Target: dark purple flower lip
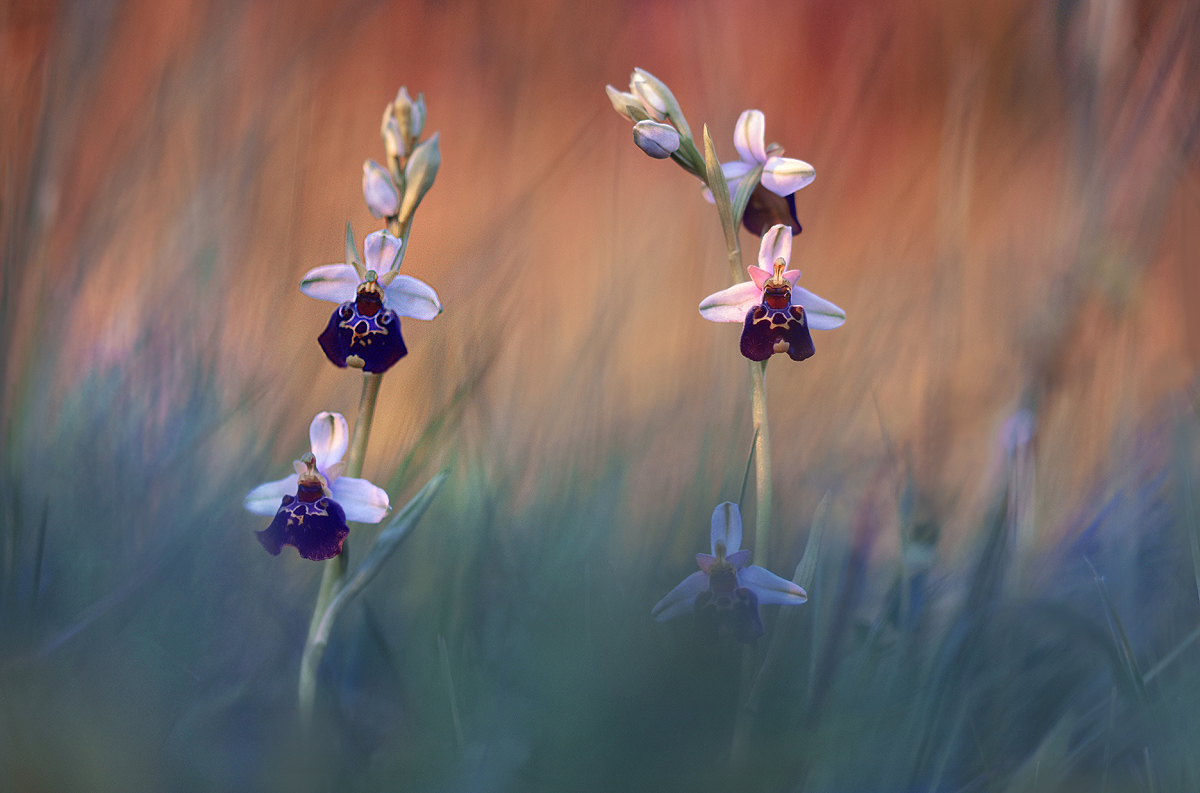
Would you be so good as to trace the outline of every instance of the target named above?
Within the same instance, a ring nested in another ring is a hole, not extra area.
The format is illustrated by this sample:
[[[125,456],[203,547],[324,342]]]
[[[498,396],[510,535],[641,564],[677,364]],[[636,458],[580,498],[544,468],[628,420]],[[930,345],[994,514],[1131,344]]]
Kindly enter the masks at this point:
[[[772,227],[779,224],[790,227],[793,234],[801,233],[802,227],[797,218],[794,193],[782,198],[766,188],[760,183],[752,192],[742,217],[743,225],[747,231],[761,238]]]
[[[383,293],[372,271],[368,271],[367,280],[359,285],[355,300],[342,303],[333,313],[326,328],[318,338],[319,343],[330,361],[341,368],[351,362],[358,366],[360,362],[365,372],[383,373],[408,353],[401,334],[399,315],[384,306]]]
[[[299,474],[296,496],[285,495],[277,513],[267,529],[255,533],[265,550],[277,556],[285,545],[295,547],[302,558],[317,561],[326,560],[338,555],[349,532],[344,511],[341,506],[328,495],[324,479],[317,470],[314,455],[306,454],[302,459],[308,470]]]
[[[714,634],[719,638],[731,637],[742,643],[751,643],[763,635],[764,630],[759,609],[758,596],[749,588],[736,586],[725,591],[720,591],[714,585],[712,589],[700,592],[696,597],[694,608],[701,629]]]
[[[774,275],[764,283],[762,302],[747,311],[740,343],[740,350],[745,357],[755,361],[764,361],[777,353],[787,353],[792,360],[801,361],[811,357],[815,352],[805,313],[804,308],[791,302],[791,285],[783,275],[784,265],[781,260],[776,262]]]

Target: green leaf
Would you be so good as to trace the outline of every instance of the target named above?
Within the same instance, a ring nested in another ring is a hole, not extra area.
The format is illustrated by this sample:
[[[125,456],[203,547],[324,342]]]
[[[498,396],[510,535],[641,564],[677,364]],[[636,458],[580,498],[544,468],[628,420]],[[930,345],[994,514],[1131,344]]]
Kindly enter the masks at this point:
[[[831,498],[831,494],[827,491],[815,510],[804,553],[794,572],[792,581],[807,590],[812,587],[815,580],[821,543],[828,517]]]
[[[400,510],[380,533],[371,549],[351,578],[341,588],[330,602],[309,644],[322,646],[326,644],[337,618],[349,603],[381,569],[383,563],[395,550],[419,521],[448,477],[448,473],[443,471],[435,476]]]
[[[762,165],[758,165],[744,176],[740,181],[732,201],[732,216],[734,220],[735,228],[740,224],[750,198],[760,181],[763,169]]]
[[[734,250],[738,247],[737,236],[737,227],[734,221],[727,183],[715,152],[707,126],[703,127],[703,135],[705,150],[704,154],[707,176],[707,183],[713,195],[715,204],[719,214],[728,250]]]

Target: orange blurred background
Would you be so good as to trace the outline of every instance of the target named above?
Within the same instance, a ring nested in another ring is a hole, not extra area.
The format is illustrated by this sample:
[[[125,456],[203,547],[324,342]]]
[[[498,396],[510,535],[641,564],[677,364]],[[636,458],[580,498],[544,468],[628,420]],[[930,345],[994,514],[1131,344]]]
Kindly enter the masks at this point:
[[[361,238],[378,227],[360,197],[362,159],[382,159],[379,114],[401,85],[426,94],[429,132],[441,133],[442,168],[417,217],[404,269],[436,287],[447,310],[433,323],[405,322],[410,356],[386,379],[365,475],[384,477],[457,383],[486,363],[489,375],[464,424],[461,449],[521,466],[531,480],[602,468],[606,450],[623,451],[636,472],[631,502],[651,518],[703,470],[737,487],[751,439],[746,365],[737,353],[737,328],[700,320],[697,302],[729,283],[719,222],[692,176],[641,154],[603,93],[639,65],[670,84],[696,132],[707,122],[721,158],[733,159],[732,123],[746,107],[765,111],[768,137],[816,167],[817,180],[796,197],[804,232],[793,249],[803,285],[847,309],[845,327],[818,334],[811,362],[774,361],[768,373],[779,523],[796,524],[828,488],[846,486],[890,448],[910,460],[921,491],[962,521],[978,509],[1001,422],[1022,404],[1035,403],[1040,419],[1039,507],[1051,527],[1138,416],[1193,379],[1200,349],[1197,230],[1196,140],[1200,53],[1194,3],[737,2],[503,3],[142,2],[9,4],[0,14],[6,238],[25,275],[9,285],[11,332],[25,337],[26,355],[6,362],[6,388],[50,340],[61,354],[54,394],[99,365],[125,365],[142,334],[167,320],[214,363],[230,401],[249,389],[254,397],[234,428],[279,428],[277,458],[293,456],[315,411],[354,412],[358,380],[326,364],[314,342],[330,309],[295,288],[310,267],[340,260],[346,220]],[[743,258],[750,264],[758,241],[742,232]],[[41,305],[56,306],[57,319],[29,316]]]

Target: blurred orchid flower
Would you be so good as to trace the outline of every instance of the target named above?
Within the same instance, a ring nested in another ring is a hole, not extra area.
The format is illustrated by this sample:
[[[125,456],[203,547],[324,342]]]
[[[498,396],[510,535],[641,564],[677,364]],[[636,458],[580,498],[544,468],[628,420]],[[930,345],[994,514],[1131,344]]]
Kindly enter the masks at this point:
[[[751,194],[742,221],[747,230],[761,237],[767,228],[776,224],[789,225],[795,234],[802,230],[796,217],[794,193],[814,180],[815,169],[805,161],[782,157],[783,148],[773,142],[769,147],[764,145],[765,117],[761,111],[751,109],[741,113],[735,128],[734,143],[740,159],[722,164],[722,169],[733,199],[742,180],[747,178],[760,180]],[[704,188],[705,199],[712,203],[714,199],[710,189]]]
[[[407,353],[401,333],[399,316],[429,320],[441,313],[442,307],[433,288],[418,279],[398,273],[403,241],[383,230],[367,235],[363,248],[365,265],[359,261],[352,232],[348,224],[346,242],[347,263],[325,265],[309,270],[300,283],[301,292],[311,297],[340,304],[331,316],[328,325],[318,340],[330,361],[341,368],[350,364],[373,373],[383,373]]]
[[[815,351],[809,329],[827,330],[839,327],[845,322],[845,312],[834,304],[796,285],[800,270],[787,270],[792,248],[792,230],[788,225],[776,224],[762,236],[757,266],[751,265],[747,268],[752,280],[740,283],[707,297],[700,303],[699,310],[703,318],[716,322],[740,322],[744,324],[740,345],[742,354],[751,360],[762,361],[779,352],[786,352],[793,360],[800,361],[812,356]]]
[[[294,465],[296,473],[280,480],[259,485],[245,497],[244,507],[258,515],[275,515],[268,529],[256,532],[256,536],[269,554],[278,555],[286,544],[295,547],[302,558],[318,561],[337,556],[348,533],[347,520],[378,524],[390,511],[389,497],[385,491],[364,479],[340,476],[346,464],[342,461],[349,443],[347,420],[339,413],[323,412],[316,415],[310,427],[311,453],[305,453]]]
[[[719,635],[730,635],[742,642],[750,642],[762,635],[763,627],[758,606],[771,604],[798,605],[807,601],[807,595],[800,586],[759,566],[748,565],[751,553],[748,549],[740,549],[742,526],[738,505],[726,501],[715,508],[712,515],[710,534],[710,554],[698,553],[696,559],[700,570],[690,575],[662,599],[651,611],[653,619],[662,622],[691,611],[695,612],[702,625],[712,629]]]

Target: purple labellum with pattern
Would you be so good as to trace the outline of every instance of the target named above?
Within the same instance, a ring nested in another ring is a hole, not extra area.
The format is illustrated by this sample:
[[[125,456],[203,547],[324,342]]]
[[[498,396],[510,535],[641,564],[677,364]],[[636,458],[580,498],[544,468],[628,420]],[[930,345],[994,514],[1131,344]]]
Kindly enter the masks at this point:
[[[325,481],[316,470],[315,460],[310,453],[303,456],[308,469],[299,476],[296,494],[284,496],[272,522],[267,529],[255,532],[258,540],[271,555],[278,555],[284,546],[294,546],[303,558],[316,561],[330,559],[340,554],[343,543],[349,532],[343,508],[325,493]]]
[[[361,361],[361,367],[365,372],[383,373],[408,353],[401,332],[400,320],[396,312],[384,307],[382,290],[376,281],[374,271],[369,271],[367,280],[359,285],[355,300],[342,303],[333,313],[325,330],[318,338],[319,344],[330,361],[340,367],[345,367],[352,355]]]
[[[710,530],[710,554],[696,554],[696,560],[700,570],[687,577],[653,608],[652,617],[657,621],[665,621],[692,611],[701,629],[719,638],[732,638],[744,643],[752,642],[763,634],[763,627],[759,606],[772,604],[797,605],[806,602],[807,596],[802,587],[759,566],[748,565],[751,553],[746,549],[740,549],[742,526],[739,509],[735,503],[725,502],[714,508]]]
[[[744,325],[739,347],[744,356],[755,361],[764,361],[778,353],[785,353],[794,360],[803,361],[816,352],[809,330],[827,330],[839,327],[845,322],[845,312],[834,304],[798,286],[800,271],[785,269],[790,259],[793,233],[790,226],[782,223],[773,226],[763,235],[758,256],[758,266],[750,265],[747,269],[751,279],[705,298],[699,306],[702,317],[715,322],[740,322]]]
[[[339,367],[351,365],[372,373],[383,373],[408,353],[401,333],[400,316],[430,321],[443,310],[436,293],[428,284],[410,276],[399,274],[403,241],[382,230],[368,235],[364,241],[364,263],[359,261],[353,236],[348,226],[346,241],[347,263],[326,265],[315,268],[305,275],[299,287],[307,296],[339,304],[318,340],[328,359]]]
[[[747,312],[740,342],[740,349],[743,356],[755,361],[764,361],[777,353],[787,353],[792,360],[801,361],[810,357],[816,352],[808,327],[804,308],[791,303],[791,285],[783,275],[785,264],[781,258],[775,264],[775,273],[764,285],[762,303],[753,307]]]

